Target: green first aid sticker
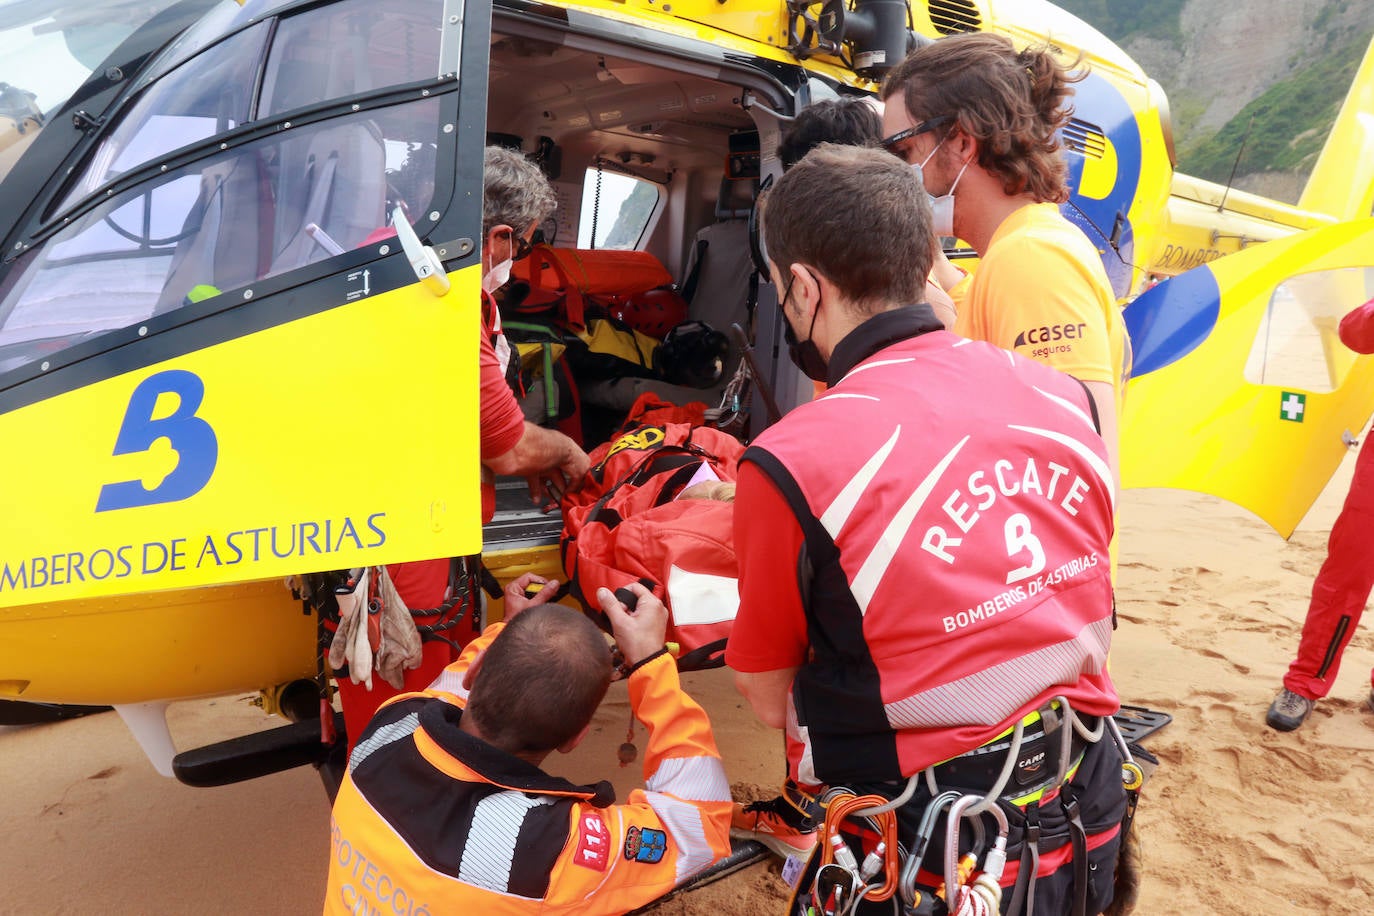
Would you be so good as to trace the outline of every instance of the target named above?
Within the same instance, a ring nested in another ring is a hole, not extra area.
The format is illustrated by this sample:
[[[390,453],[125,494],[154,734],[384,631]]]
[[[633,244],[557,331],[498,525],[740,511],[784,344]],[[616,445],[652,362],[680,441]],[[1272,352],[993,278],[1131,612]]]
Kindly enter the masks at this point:
[[[1300,393],[1281,391],[1279,417],[1283,420],[1301,423],[1304,419],[1306,411],[1306,396]]]

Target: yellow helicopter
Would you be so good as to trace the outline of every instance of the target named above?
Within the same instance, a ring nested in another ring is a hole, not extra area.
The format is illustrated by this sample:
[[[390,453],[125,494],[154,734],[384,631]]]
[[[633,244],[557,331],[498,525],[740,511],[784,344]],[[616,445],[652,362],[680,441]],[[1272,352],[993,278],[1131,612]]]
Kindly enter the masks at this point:
[[[197,785],[231,781],[318,760],[319,631],[282,582],[291,575],[477,552],[500,580],[531,570],[559,576],[558,519],[514,510],[511,487],[493,524],[480,526],[476,393],[483,145],[495,141],[523,147],[550,176],[560,204],[543,237],[555,247],[627,246],[651,252],[674,278],[693,277],[693,315],[720,327],[745,318],[750,273],[747,215],[759,180],[778,173],[778,134],[798,109],[836,94],[873,93],[883,74],[917,43],[964,31],[1001,31],[1022,44],[1049,42],[1088,68],[1065,139],[1075,193],[1065,210],[1099,246],[1132,330],[1137,362],[1124,420],[1123,475],[1126,486],[1174,486],[1220,492],[1290,532],[1341,457],[1341,430],[1359,430],[1374,404],[1373,370],[1334,344],[1333,321],[1370,297],[1374,244],[1374,49],[1366,58],[1300,206],[1286,206],[1175,174],[1169,111],[1161,88],[1103,35],[1049,3],[752,0],[35,0],[0,11],[0,441],[6,443],[0,539],[0,703],[115,705],[159,770]],[[264,709],[304,720],[257,736],[178,753],[161,714],[169,700],[261,689]],[[760,378],[786,407],[809,397],[810,385],[787,363],[761,358]],[[760,355],[778,350],[775,292],[760,288],[753,344]],[[1324,379],[1277,379],[1302,346],[1323,347]],[[1302,398],[1303,423],[1280,412],[1289,394]]]

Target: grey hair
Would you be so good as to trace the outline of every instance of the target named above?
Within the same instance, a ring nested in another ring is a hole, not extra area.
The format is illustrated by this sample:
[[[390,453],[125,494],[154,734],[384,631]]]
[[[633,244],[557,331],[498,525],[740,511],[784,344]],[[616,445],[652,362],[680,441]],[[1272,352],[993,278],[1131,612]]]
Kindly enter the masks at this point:
[[[484,151],[484,170],[483,237],[488,236],[494,226],[503,224],[511,227],[521,235],[548,217],[556,208],[556,199],[550,183],[538,167],[519,151],[503,147],[487,146]]]

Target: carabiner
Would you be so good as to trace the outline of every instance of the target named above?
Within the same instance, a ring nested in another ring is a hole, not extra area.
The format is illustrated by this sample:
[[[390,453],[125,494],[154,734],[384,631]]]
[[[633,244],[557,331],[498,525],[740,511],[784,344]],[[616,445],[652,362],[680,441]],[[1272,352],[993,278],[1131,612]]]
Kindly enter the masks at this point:
[[[917,875],[933,835],[935,823],[941,811],[961,797],[961,793],[948,789],[931,800],[924,811],[914,839],[912,848],[901,868],[898,887],[901,898],[907,906],[915,906],[916,892],[915,887]]]
[[[963,889],[972,894],[972,888],[964,889],[959,874],[959,824],[970,809],[986,800],[986,796],[972,794],[959,797],[951,806],[947,818],[944,857],[945,895],[949,914],[957,914],[965,897],[959,892]],[[990,807],[971,816],[980,817],[983,812],[992,815],[998,826],[998,836],[984,863],[984,870],[992,879],[993,888],[999,880],[1005,867],[1005,853],[1009,832],[1009,823],[1006,815],[994,801]]]

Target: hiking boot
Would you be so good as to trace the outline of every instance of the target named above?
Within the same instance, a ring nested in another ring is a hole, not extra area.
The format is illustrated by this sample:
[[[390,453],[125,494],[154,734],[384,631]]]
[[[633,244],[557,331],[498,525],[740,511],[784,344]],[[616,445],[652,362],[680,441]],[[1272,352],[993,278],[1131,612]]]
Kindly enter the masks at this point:
[[[1314,701],[1283,688],[1278,694],[1268,710],[1266,721],[1269,726],[1277,730],[1287,732],[1299,728],[1314,708]]]
[[[817,841],[818,820],[805,814],[785,796],[743,805],[736,803],[733,807],[730,835],[735,838],[756,840],[784,859],[791,855],[802,861],[806,860]]]
[[[1374,713],[1374,688],[1372,688],[1370,693],[1367,699],[1367,705],[1370,711]]]

